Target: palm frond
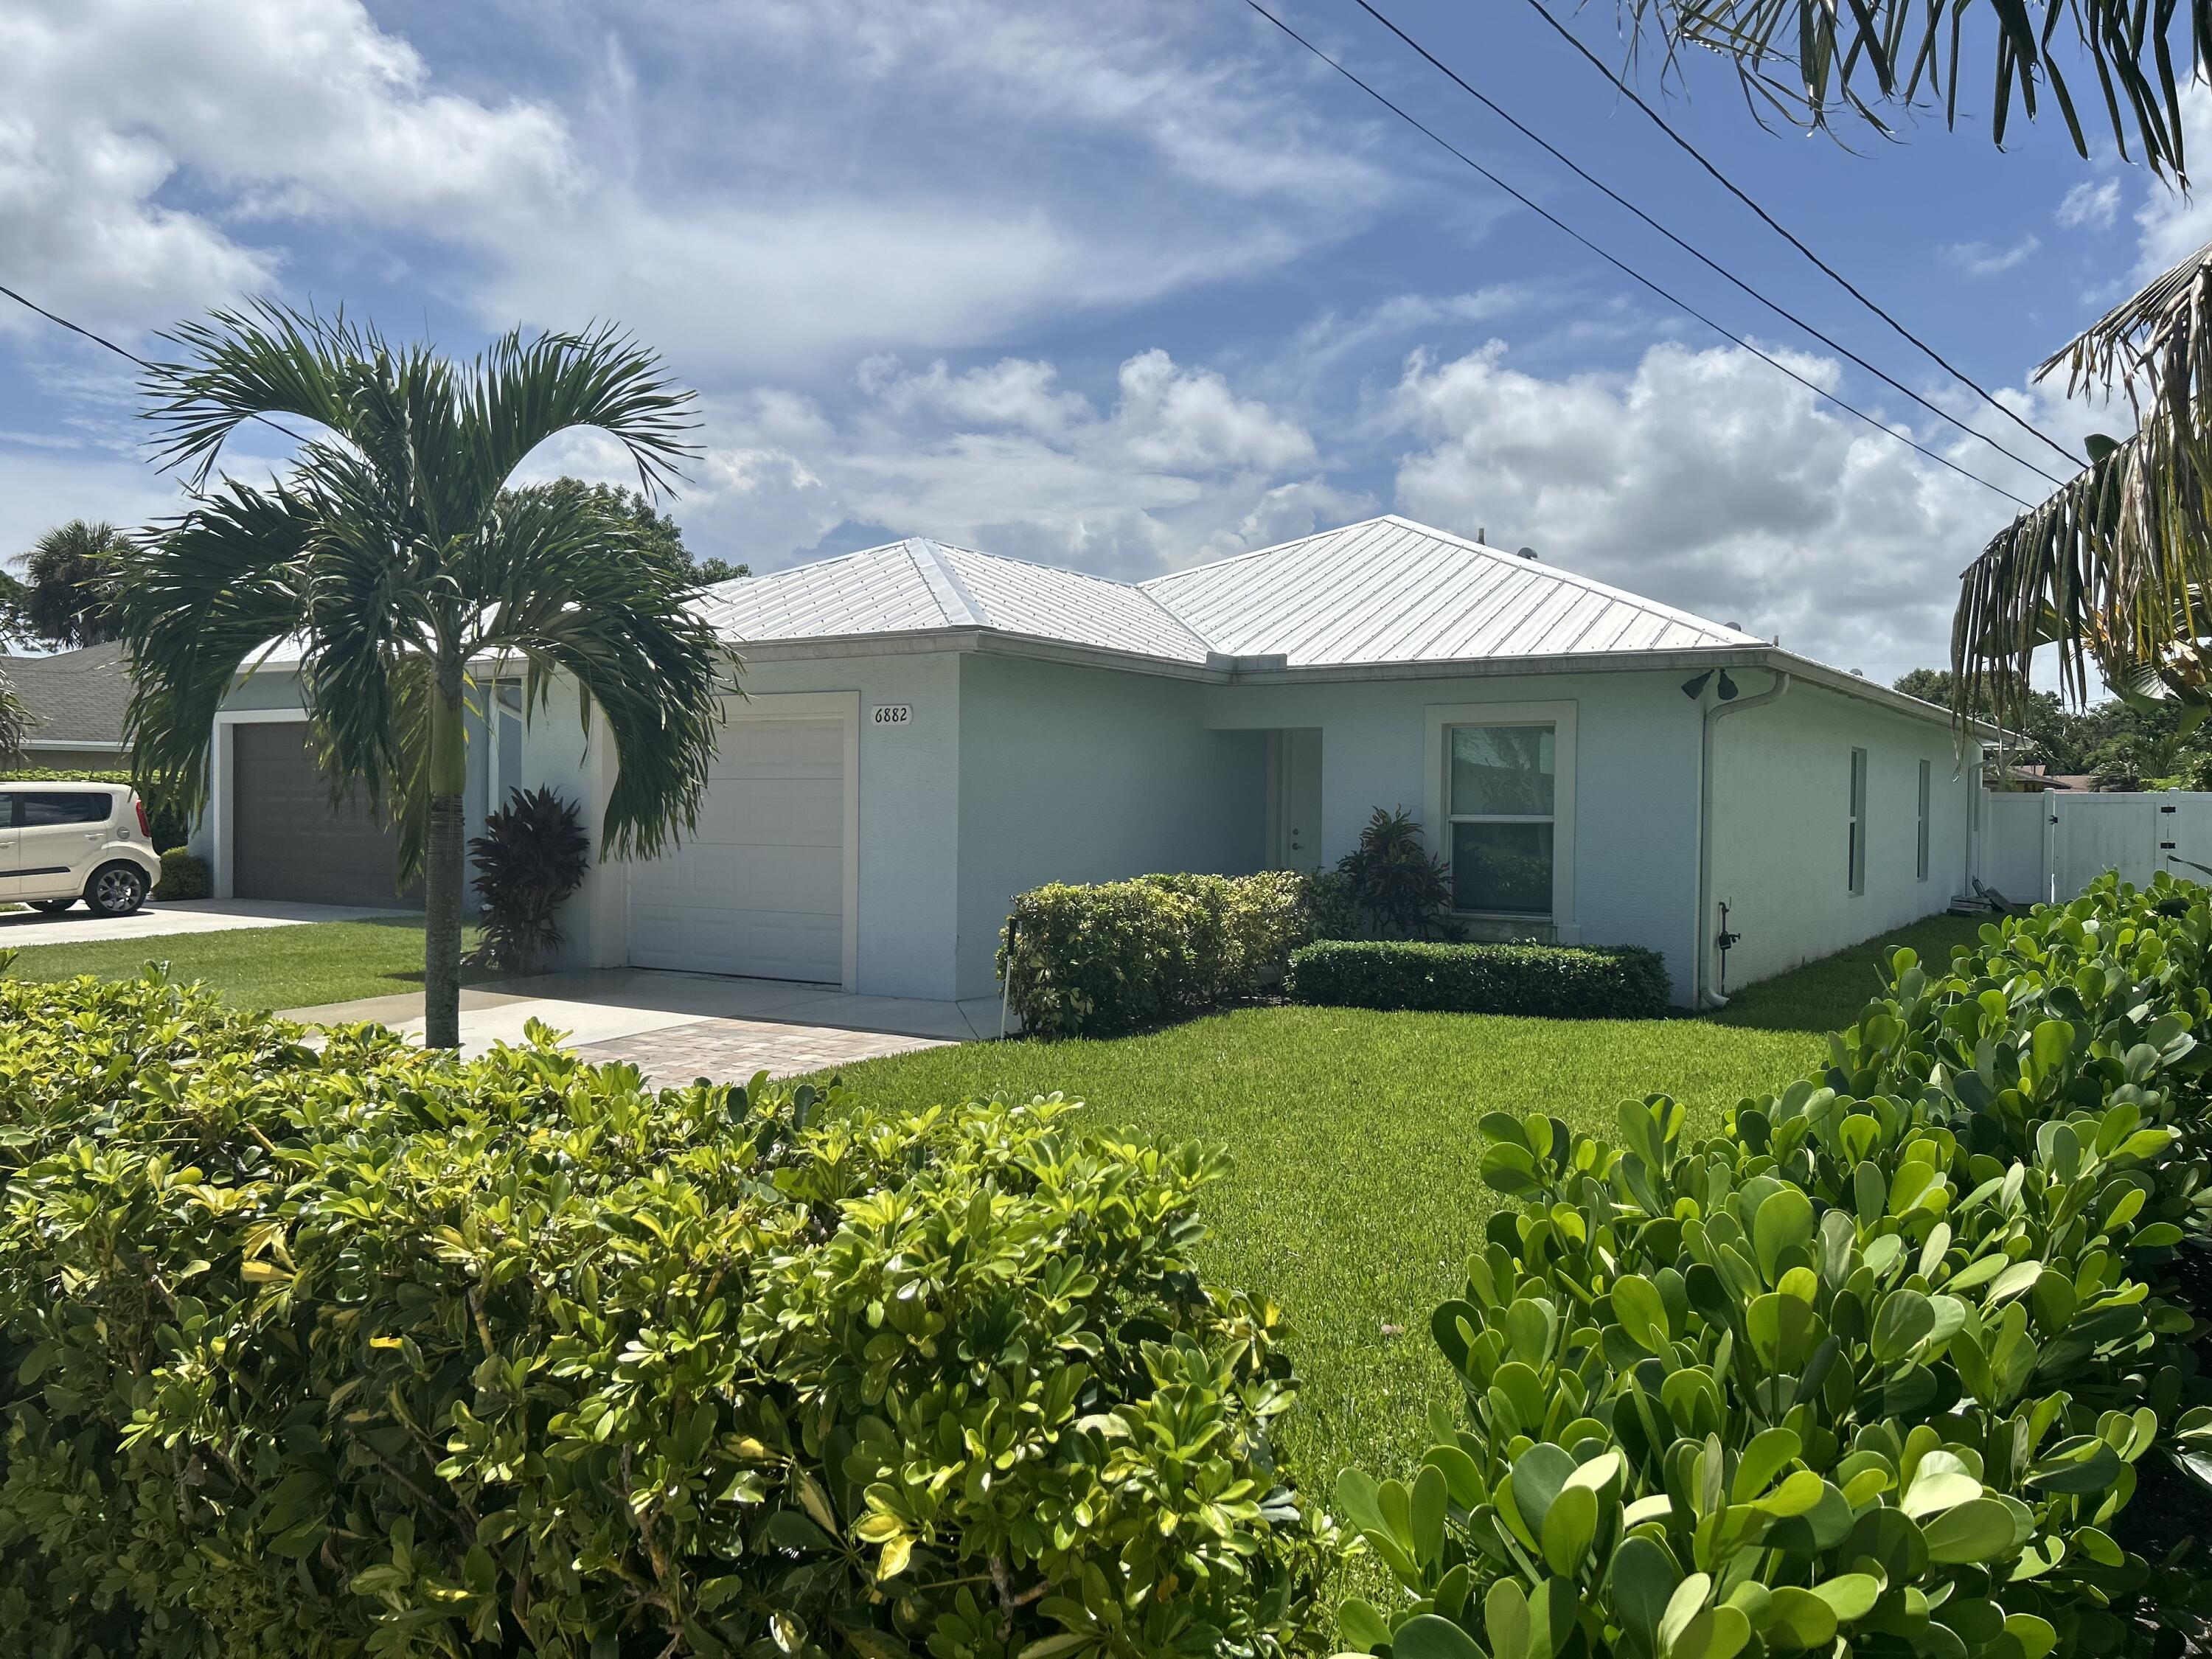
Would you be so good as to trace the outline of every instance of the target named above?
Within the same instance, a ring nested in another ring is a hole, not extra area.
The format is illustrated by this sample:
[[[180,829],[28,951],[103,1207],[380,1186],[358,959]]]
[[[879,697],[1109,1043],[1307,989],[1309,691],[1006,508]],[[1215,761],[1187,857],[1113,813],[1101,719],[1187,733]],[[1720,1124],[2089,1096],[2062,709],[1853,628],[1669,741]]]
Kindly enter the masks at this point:
[[[1804,126],[1821,129],[1844,116],[1883,126],[1880,106],[1909,104],[1926,95],[1941,100],[1947,123],[1956,125],[1961,88],[1988,75],[1993,89],[1986,113],[1993,141],[2002,143],[2013,112],[2039,119],[2046,91],[2077,152],[2088,155],[2092,141],[2075,84],[2087,67],[2105,127],[2124,157],[2135,143],[2153,169],[2183,176],[2186,161],[2179,97],[2186,77],[2202,78],[2212,42],[2212,5],[2163,0],[1993,0],[1984,26],[1972,0],[1615,0],[1630,33],[1656,33],[1671,52],[1691,45],[1732,58],[1748,96]]]
[[[33,723],[29,712],[21,701],[3,664],[0,664],[0,763],[15,763],[20,760]]]
[[[605,715],[619,764],[602,829],[603,845],[617,855],[651,856],[694,823],[718,736],[717,701],[743,665],[688,602],[692,592],[681,574],[654,557],[629,520],[593,509],[579,498],[518,491],[457,562],[455,580],[487,600],[469,653],[519,656],[527,666],[526,702],[532,710],[543,707],[556,672],[574,679],[586,728],[594,705]]]
[[[204,803],[214,717],[238,679],[270,646],[298,633],[307,616],[307,555],[319,526],[320,514],[311,499],[285,487],[264,491],[229,482],[177,524],[125,548],[116,557],[118,620],[131,659],[135,688],[125,720],[136,775],[192,811]]]
[[[2158,684],[2166,695],[2193,700],[2203,696],[2199,647],[2212,633],[2205,596],[2212,593],[2212,246],[2154,279],[2043,365],[2039,379],[2067,369],[2070,392],[2122,392],[2137,414],[2138,430],[2123,442],[2093,441],[2091,466],[1999,533],[1964,574],[1954,636],[1954,691],[1963,709],[1985,684],[2007,708],[2024,696],[2029,660],[2038,645],[2055,645],[2067,689],[2081,697],[2093,665],[2109,685]]]

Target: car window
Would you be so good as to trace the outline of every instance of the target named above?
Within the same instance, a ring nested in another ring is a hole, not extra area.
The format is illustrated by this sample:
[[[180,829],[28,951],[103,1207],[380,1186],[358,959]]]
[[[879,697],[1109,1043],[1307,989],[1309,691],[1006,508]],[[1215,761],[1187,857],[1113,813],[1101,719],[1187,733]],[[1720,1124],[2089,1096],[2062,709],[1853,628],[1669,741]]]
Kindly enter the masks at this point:
[[[102,792],[70,791],[32,792],[14,794],[16,808],[15,821],[20,827],[29,828],[64,824],[105,823],[112,817],[113,810],[113,795]]]

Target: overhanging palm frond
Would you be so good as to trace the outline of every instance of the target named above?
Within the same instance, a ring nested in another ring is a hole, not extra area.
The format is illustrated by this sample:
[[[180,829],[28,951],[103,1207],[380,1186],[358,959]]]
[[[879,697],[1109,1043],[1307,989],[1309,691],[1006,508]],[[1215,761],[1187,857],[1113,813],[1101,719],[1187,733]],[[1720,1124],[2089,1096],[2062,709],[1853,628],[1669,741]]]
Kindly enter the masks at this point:
[[[2154,169],[2183,174],[2185,143],[2179,100],[2185,79],[2203,74],[2212,40],[2212,6],[2136,0],[1995,0],[1984,9],[1966,0],[1616,0],[1631,29],[1657,33],[1670,52],[1686,44],[1721,52],[1735,59],[1747,96],[1800,125],[1824,126],[1841,113],[1884,126],[1879,106],[1931,95],[1942,100],[1946,121],[1956,124],[1962,87],[1993,86],[1987,113],[1993,140],[2002,143],[2012,112],[2036,119],[2046,89],[2078,152],[2089,154],[2090,136],[2075,82],[2093,75],[2105,125],[2124,156],[2133,143]]]
[[[288,488],[263,490],[228,483],[173,528],[129,544],[117,557],[117,605],[132,659],[134,692],[125,720],[135,774],[191,811],[204,803],[214,718],[240,675],[274,644],[296,634],[306,617],[306,555],[319,520],[312,502]]]
[[[693,592],[679,573],[653,556],[628,520],[537,492],[518,492],[467,550],[455,574],[489,599],[481,628],[468,642],[471,653],[520,657],[527,666],[526,698],[533,707],[543,705],[554,672],[565,672],[578,684],[580,715],[587,723],[594,704],[605,714],[621,760],[602,828],[603,844],[616,854],[652,855],[694,823],[716,741],[715,695],[741,665],[688,601]]]
[[[1965,574],[1954,633],[1954,694],[1962,710],[1986,686],[2005,708],[2024,696],[2029,660],[2038,646],[2054,645],[2068,689],[2083,696],[2090,665],[2121,692],[2205,701],[2203,660],[2212,634],[2205,595],[2212,594],[2212,247],[2204,248],[2146,286],[2042,366],[2039,379],[2068,368],[2070,391],[2119,391],[2136,411],[2139,428],[2124,441],[2092,441],[2092,465],[2000,532]]]
[[[4,666],[0,665],[0,763],[12,763],[20,759],[32,724],[28,710],[21,700]]]

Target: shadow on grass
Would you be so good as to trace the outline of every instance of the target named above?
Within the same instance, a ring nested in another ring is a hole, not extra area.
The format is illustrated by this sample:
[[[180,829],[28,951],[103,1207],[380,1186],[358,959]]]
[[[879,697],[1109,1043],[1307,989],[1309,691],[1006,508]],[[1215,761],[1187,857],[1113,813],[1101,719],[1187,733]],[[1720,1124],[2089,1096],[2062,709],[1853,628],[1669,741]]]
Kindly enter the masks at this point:
[[[1953,945],[1974,942],[1989,916],[1956,917],[1939,913],[1731,994],[1730,1006],[1700,1016],[1714,1024],[1761,1030],[1823,1034],[1852,1023],[1868,1001],[1882,993],[1881,970],[1899,946],[1912,948],[1924,963],[1947,964]]]

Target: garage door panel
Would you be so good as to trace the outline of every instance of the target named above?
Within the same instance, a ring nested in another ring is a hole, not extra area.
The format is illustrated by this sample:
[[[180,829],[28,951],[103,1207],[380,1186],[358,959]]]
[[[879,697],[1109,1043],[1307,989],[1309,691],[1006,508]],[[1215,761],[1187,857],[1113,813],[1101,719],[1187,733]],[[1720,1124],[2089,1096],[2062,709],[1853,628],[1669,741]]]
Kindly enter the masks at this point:
[[[637,965],[836,983],[843,977],[844,902],[845,728],[837,720],[735,720],[724,727],[696,829],[664,856],[631,866],[631,959]]]
[[[403,894],[396,891],[397,830],[374,814],[357,791],[333,809],[327,780],[316,766],[304,721],[240,722],[230,726],[229,823],[233,892],[238,897],[396,907],[420,905],[420,886]]]

